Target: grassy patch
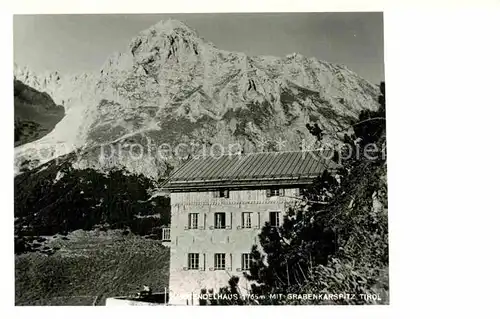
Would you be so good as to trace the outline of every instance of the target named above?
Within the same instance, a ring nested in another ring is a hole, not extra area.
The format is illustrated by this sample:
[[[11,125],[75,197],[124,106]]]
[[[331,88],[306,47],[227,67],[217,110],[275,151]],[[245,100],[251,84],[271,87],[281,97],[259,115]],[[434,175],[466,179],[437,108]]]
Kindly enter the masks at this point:
[[[38,252],[31,252],[15,256],[15,305],[92,305],[95,299],[98,305],[104,305],[106,297],[128,295],[136,293],[144,284],[148,284],[155,292],[162,292],[168,285],[169,261],[169,250],[161,245],[159,241],[147,239],[133,235],[122,235],[121,231],[95,232],[76,231],[69,234],[66,241],[61,236],[49,237],[43,243],[44,247],[57,248],[53,254],[49,255]]]

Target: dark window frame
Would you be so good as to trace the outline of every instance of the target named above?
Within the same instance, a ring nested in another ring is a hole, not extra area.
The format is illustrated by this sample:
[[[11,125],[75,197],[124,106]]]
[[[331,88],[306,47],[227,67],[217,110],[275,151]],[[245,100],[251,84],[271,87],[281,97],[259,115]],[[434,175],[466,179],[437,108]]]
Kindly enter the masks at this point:
[[[200,258],[199,253],[188,253],[188,267],[186,267],[190,270],[199,270],[200,263],[199,262]]]
[[[280,211],[270,211],[269,214],[269,222],[271,227],[280,227]]]
[[[198,229],[199,225],[199,213],[189,213],[188,218],[188,229]],[[196,225],[194,225],[192,217],[193,217],[196,216]]]
[[[228,215],[224,212],[215,212],[214,215],[214,229],[226,229],[227,223],[227,219],[226,215]],[[218,224],[218,220],[217,216],[223,216],[223,218],[219,219],[223,222],[220,224]]]
[[[241,228],[252,228],[252,212],[242,212],[242,215]],[[248,219],[245,218],[245,216],[248,216]]]
[[[214,270],[225,270],[226,268],[226,258],[225,253],[215,253],[214,256]]]
[[[243,253],[241,256],[241,270],[250,270],[251,264],[251,258],[250,253]]]

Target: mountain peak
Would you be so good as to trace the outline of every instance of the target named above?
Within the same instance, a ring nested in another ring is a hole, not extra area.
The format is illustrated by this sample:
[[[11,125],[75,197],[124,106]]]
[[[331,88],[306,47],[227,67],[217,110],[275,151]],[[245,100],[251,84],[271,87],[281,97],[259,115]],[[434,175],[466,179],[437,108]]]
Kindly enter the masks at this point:
[[[218,143],[225,145],[237,143],[246,151],[254,151],[260,147],[261,142],[279,137],[289,141],[288,150],[297,150],[305,139],[307,144],[315,139],[307,130],[305,123],[318,122],[324,130],[343,132],[353,118],[363,110],[377,107],[377,88],[346,69],[296,53],[286,57],[254,56],[219,49],[198,35],[195,30],[176,20],[164,20],[140,32],[121,53],[112,54],[98,72],[77,78],[56,74],[43,78],[17,65],[17,73],[24,83],[50,95],[56,103],[64,106],[66,114],[51,132],[38,141],[25,144],[16,149],[16,166],[27,160],[37,165],[81,147],[88,149],[87,155],[75,164],[82,168],[94,167],[102,170],[124,167],[131,172],[158,177],[167,165],[178,165],[175,159],[165,161],[152,155],[137,162],[127,155],[113,156],[104,160],[96,153],[101,145],[118,146],[122,143],[151,141],[151,145],[184,143],[186,139],[191,139],[200,145]],[[262,146],[268,151],[276,146]],[[330,139],[336,141],[335,133]]]
[[[181,21],[173,19],[168,19],[166,20],[162,20],[152,26],[145,31],[152,31],[154,30],[159,32],[170,33],[181,30],[186,31],[190,33],[196,33],[196,31],[185,24]]]
[[[170,19],[160,21],[149,28],[140,32],[139,35],[132,40],[129,46],[130,52],[137,63],[142,65],[146,64],[150,64],[154,62],[162,62],[169,59],[178,61],[189,56],[197,56],[204,52],[208,52],[215,48],[213,44],[200,37],[195,30],[189,27],[181,21]]]
[[[196,30],[190,27],[181,21],[173,19],[168,19],[166,20],[162,20],[158,22],[150,27],[144,30],[139,33],[138,38],[150,38],[148,39],[157,38],[163,38],[180,37],[186,40],[190,39],[193,40],[198,40],[195,42],[207,42],[199,36]]]

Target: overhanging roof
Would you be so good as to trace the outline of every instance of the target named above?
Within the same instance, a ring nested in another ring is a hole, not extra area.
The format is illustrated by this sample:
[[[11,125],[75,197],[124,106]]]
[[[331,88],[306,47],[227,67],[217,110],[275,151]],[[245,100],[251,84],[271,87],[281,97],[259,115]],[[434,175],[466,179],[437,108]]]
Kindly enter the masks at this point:
[[[219,157],[203,157],[193,158],[172,173],[162,188],[174,190],[206,188],[235,187],[249,187],[309,184],[326,169],[331,170],[335,169],[335,163],[328,157],[332,153],[316,151],[297,151],[295,152],[274,152],[252,153],[240,155],[223,155]]]

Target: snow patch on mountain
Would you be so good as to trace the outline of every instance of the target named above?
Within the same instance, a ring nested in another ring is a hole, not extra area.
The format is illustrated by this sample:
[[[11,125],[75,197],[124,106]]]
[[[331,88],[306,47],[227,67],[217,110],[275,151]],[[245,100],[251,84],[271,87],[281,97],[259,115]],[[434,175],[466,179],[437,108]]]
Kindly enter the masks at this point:
[[[139,33],[122,52],[113,53],[96,73],[66,76],[53,72],[38,76],[27,68],[15,67],[15,78],[51,96],[65,107],[66,115],[47,136],[37,141],[23,145],[15,150],[17,168],[27,161],[32,168],[58,156],[83,149],[75,166],[90,167],[105,171],[117,167],[156,178],[161,175],[165,168],[178,163],[178,159],[159,160],[156,152],[150,152],[138,160],[132,155],[100,158],[102,148],[122,143],[159,146],[164,143],[174,146],[180,143],[195,143],[208,145],[238,143],[247,151],[256,151],[263,141],[279,137],[287,140],[287,150],[297,150],[304,141],[311,142],[314,138],[305,127],[305,123],[316,122],[326,130],[336,134],[349,129],[349,121],[364,109],[376,109],[378,88],[358,76],[346,67],[294,53],[283,57],[261,56],[249,56],[243,53],[220,50],[212,43],[200,37],[195,30],[176,20],[162,21]],[[273,145],[267,145],[265,150],[274,150]]]

